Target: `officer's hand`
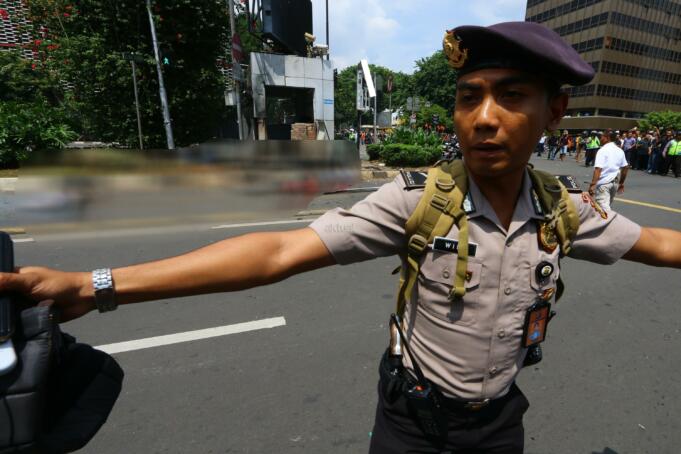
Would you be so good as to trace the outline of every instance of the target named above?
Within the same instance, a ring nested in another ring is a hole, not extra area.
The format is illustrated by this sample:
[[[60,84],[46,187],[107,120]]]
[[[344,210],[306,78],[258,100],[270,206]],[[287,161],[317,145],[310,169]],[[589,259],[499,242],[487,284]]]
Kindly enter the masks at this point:
[[[94,300],[92,296],[92,286],[90,273],[64,272],[42,267],[22,267],[16,269],[16,273],[0,273],[0,292],[9,291],[15,292],[36,303],[45,300],[52,300],[54,305],[60,310],[60,321],[65,322],[82,316],[95,308]]]
[[[624,185],[622,184],[621,183],[618,187],[617,193],[619,194],[623,194],[624,192]]]

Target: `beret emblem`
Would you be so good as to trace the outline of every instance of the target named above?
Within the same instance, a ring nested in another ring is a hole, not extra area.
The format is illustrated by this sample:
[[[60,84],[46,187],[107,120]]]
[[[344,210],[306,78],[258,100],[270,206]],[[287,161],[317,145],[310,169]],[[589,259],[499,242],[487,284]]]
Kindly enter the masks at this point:
[[[456,37],[453,30],[451,30],[446,32],[443,41],[443,50],[448,59],[449,64],[452,68],[459,69],[463,67],[468,57],[468,49],[460,49],[461,40]]]

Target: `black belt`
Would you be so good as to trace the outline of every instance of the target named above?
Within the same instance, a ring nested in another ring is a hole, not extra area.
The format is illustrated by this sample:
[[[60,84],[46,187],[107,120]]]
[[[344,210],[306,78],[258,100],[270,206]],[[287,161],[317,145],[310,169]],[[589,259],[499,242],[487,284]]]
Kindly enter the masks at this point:
[[[418,384],[416,381],[401,364],[401,360],[397,360],[389,357],[387,350],[382,358],[379,369],[381,381],[381,389],[385,396],[389,401],[397,398],[407,389],[409,389]],[[491,399],[486,399],[479,401],[471,401],[463,399],[441,396],[441,401],[444,407],[449,411],[455,413],[459,413],[478,412],[487,408],[491,409],[505,402],[519,391],[514,382],[509,392],[499,398]]]

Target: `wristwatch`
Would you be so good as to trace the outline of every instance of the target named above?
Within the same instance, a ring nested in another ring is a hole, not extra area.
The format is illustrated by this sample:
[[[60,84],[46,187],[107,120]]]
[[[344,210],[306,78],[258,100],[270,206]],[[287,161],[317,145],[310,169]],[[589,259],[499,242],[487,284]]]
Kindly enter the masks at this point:
[[[113,279],[111,269],[107,268],[103,269],[97,269],[92,272],[92,279],[94,290],[95,303],[100,313],[116,310],[117,304],[115,301],[115,291],[113,283]]]

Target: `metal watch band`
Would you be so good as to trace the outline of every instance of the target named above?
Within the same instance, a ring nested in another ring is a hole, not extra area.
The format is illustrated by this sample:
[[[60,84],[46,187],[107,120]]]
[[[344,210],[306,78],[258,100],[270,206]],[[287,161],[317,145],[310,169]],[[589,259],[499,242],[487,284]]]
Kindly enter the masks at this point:
[[[115,301],[115,293],[111,269],[106,268],[104,269],[97,269],[92,272],[92,279],[94,290],[95,303],[100,313],[111,311],[116,309],[117,305]]]

